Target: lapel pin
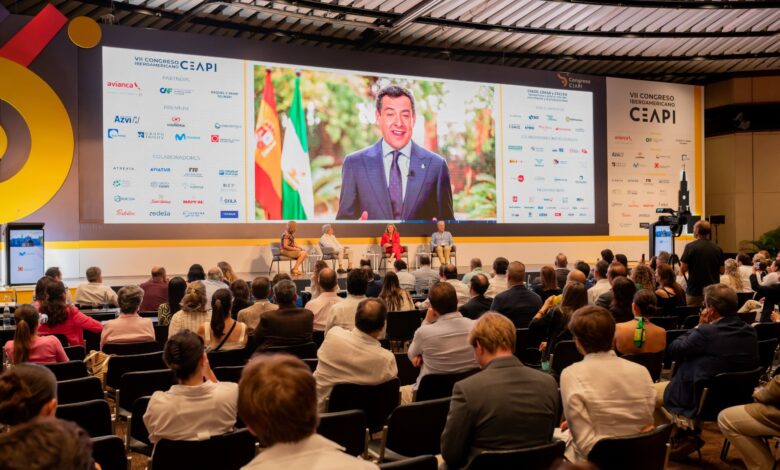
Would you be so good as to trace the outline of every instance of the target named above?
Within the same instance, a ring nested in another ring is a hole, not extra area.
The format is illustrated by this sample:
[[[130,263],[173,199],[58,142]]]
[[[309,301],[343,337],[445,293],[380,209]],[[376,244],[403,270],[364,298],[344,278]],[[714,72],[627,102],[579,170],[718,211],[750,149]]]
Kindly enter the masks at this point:
[[[421,164],[421,168],[424,169],[425,169],[425,164]]]

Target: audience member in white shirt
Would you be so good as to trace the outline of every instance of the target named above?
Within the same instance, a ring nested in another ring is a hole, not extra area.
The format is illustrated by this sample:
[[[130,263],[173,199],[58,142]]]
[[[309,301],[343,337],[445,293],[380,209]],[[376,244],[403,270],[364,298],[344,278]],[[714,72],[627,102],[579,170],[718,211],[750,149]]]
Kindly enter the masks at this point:
[[[103,284],[102,273],[101,268],[93,266],[87,269],[86,274],[88,282],[80,284],[77,289],[75,298],[75,302],[82,307],[87,306],[99,306],[104,305],[118,306],[117,294],[111,287]]]
[[[589,453],[596,442],[604,438],[625,436],[653,430],[656,393],[651,377],[644,366],[617,357],[612,348],[615,331],[615,322],[608,310],[595,306],[585,306],[574,312],[567,326],[575,339],[577,348],[584,357],[582,361],[575,363],[563,370],[560,380],[560,386],[565,418],[560,430],[556,430],[556,437],[564,439],[567,443],[566,458],[574,462],[586,461]]]
[[[121,312],[118,317],[105,323],[101,332],[100,347],[108,343],[154,342],[155,338],[154,328],[152,322],[149,318],[142,318],[138,314],[145,292],[137,285],[128,285],[119,290],[118,297],[118,304]]]
[[[401,387],[403,403],[412,403],[413,391],[417,391],[421,378],[428,374],[447,374],[463,372],[480,367],[468,342],[468,336],[474,322],[457,311],[458,305],[457,295],[452,284],[448,282],[439,282],[431,287],[428,297],[431,305],[421,326],[416,332],[408,350],[408,356],[415,367],[422,367],[417,381],[414,385]]]
[[[332,308],[343,300],[337,295],[338,287],[337,276],[334,270],[326,267],[320,270],[318,278],[320,294],[317,298],[310,301],[306,304],[306,308],[314,314],[314,322],[313,327],[314,331],[325,331]]]
[[[752,292],[750,281],[750,276],[753,272],[753,267],[750,256],[744,253],[741,253],[737,255],[738,272],[742,283],[742,292]]]
[[[344,260],[346,257],[348,265],[346,269],[352,269],[352,251],[347,247],[342,246],[335,236],[333,226],[330,224],[325,224],[322,228],[323,234],[320,239],[320,248],[323,254],[335,254],[338,261],[338,268],[339,272],[344,272]]]
[[[192,331],[182,331],[169,338],[165,345],[163,356],[164,361],[177,377],[179,384],[172,386],[168,392],[158,391],[152,395],[146,412],[143,417],[151,442],[155,443],[162,439],[173,440],[203,440],[232,431],[236,423],[238,391],[238,384],[227,382],[218,382],[209,365],[202,339]]]
[[[438,272],[431,268],[431,258],[427,255],[421,255],[419,258],[419,267],[412,274],[415,278],[415,291],[419,294],[423,293],[439,280]]]
[[[597,299],[603,294],[611,290],[611,284],[608,278],[608,274],[609,264],[603,260],[599,260],[596,265],[595,269],[593,270],[594,278],[597,282],[587,291],[588,299],[588,303],[591,305],[595,305]]]
[[[222,270],[218,267],[213,267],[208,270],[207,279],[203,283],[205,287],[207,300],[206,305],[207,310],[211,312],[211,302],[214,292],[222,288],[229,289],[229,285],[225,283]]]
[[[329,333],[317,353],[318,364],[313,376],[317,383],[317,393],[320,412],[326,412],[326,401],[334,385],[338,383],[347,383],[363,385],[375,385],[383,383],[397,376],[397,364],[393,353],[382,347],[377,339],[383,331],[387,315],[387,308],[382,300],[368,298],[358,304],[355,321],[355,327],[351,332],[335,326]]]
[[[397,260],[394,262],[394,266],[400,285],[400,287],[408,291],[415,290],[416,279],[414,275],[408,271],[408,266],[404,260]]]
[[[469,287],[463,284],[458,278],[457,267],[451,264],[441,265],[439,270],[440,276],[440,281],[452,285],[456,293],[457,299],[457,306],[458,308],[467,303],[470,299],[470,291]],[[429,296],[429,298],[422,302],[418,303],[418,308],[425,309],[431,305]]]
[[[780,282],[780,260],[775,259],[771,263],[767,269],[767,273],[759,282],[759,284],[766,287],[771,286]],[[751,270],[751,275],[753,272]]]
[[[332,306],[329,317],[327,318],[325,330],[326,334],[333,326],[339,326],[344,329],[350,331],[355,327],[355,315],[359,302],[366,298],[366,292],[369,280],[364,270],[360,269],[352,269],[347,276],[347,297],[339,302]]]
[[[508,289],[507,271],[509,266],[509,262],[507,258],[499,257],[493,261],[493,276],[490,280],[490,285],[485,295],[487,297],[495,298],[496,295]]]
[[[256,356],[245,366],[239,387],[238,410],[241,418],[265,449],[241,470],[315,469],[320,470],[377,470],[377,466],[370,462],[353,457],[343,452],[343,447],[315,433],[318,423],[316,383],[308,367],[300,359],[287,355]]]

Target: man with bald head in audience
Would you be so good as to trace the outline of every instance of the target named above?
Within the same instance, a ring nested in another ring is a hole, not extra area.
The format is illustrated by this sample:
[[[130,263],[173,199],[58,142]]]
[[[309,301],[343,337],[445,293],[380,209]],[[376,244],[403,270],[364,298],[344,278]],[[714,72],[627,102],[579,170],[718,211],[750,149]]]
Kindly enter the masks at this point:
[[[568,260],[566,255],[560,252],[556,257],[554,262],[555,268],[556,280],[559,288],[563,290],[563,288],[567,282],[567,277],[570,271],[567,267],[568,265]]]
[[[338,295],[338,291],[337,272],[330,268],[323,268],[319,273],[319,279],[320,295],[306,304],[306,308],[310,310],[314,315],[314,331],[325,331],[328,319],[330,315],[333,306],[342,300]]]
[[[168,281],[165,268],[160,266],[154,266],[151,271],[151,279],[141,284],[140,287],[144,292],[143,300],[140,307],[140,311],[157,311],[160,305],[168,301]]]
[[[610,289],[599,296],[595,302],[596,305],[604,308],[609,309],[614,296],[611,287],[616,279],[620,277],[628,277],[627,268],[621,263],[615,260],[609,267],[607,273],[607,278],[610,284]]]
[[[318,403],[321,411],[325,411],[326,400],[335,384],[346,383],[365,385],[379,385],[397,376],[397,366],[394,354],[381,346],[378,340],[384,329],[387,315],[387,307],[382,299],[368,298],[359,302],[355,316],[355,328],[350,331],[335,325],[329,332],[318,351],[318,364],[314,374],[317,384]]]
[[[586,279],[586,275],[581,271],[577,269],[570,270],[566,278],[566,281],[564,285],[569,283],[576,282],[580,283],[585,284]]]
[[[469,284],[469,289],[471,298],[468,302],[460,307],[459,310],[464,316],[475,320],[480,317],[483,313],[489,310],[492,304],[492,298],[484,296],[489,286],[489,282],[486,275],[479,273],[471,277]]]
[[[496,295],[491,306],[491,310],[501,313],[508,317],[514,323],[517,328],[526,328],[535,314],[540,310],[542,303],[540,296],[535,293],[526,286],[525,281],[525,265],[521,262],[515,261],[509,264],[507,275],[507,279],[509,287],[507,290]]]

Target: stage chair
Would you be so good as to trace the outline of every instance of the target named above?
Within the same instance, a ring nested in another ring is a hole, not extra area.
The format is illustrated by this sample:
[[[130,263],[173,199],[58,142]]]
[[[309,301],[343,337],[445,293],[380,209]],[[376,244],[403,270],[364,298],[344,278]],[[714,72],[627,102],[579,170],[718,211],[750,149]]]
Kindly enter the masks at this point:
[[[379,266],[377,271],[387,270],[387,262],[392,259],[392,253],[386,253],[384,249],[380,246],[378,246],[379,251],[377,252],[381,254],[380,259]],[[409,265],[409,249],[407,245],[401,245],[402,249],[401,257],[405,260],[408,267]]]
[[[289,261],[289,269],[291,273],[294,259],[287,256],[281,254],[281,242],[275,242],[270,245],[272,257],[271,264],[270,262],[268,275],[271,275],[274,263],[277,263],[277,273],[280,268],[280,262],[284,260]]]
[[[427,250],[431,253],[429,253],[431,261],[431,267],[433,268],[435,262],[439,262],[438,255],[435,251],[432,251],[430,245],[427,245]],[[450,254],[449,261],[457,267],[457,255],[456,251],[457,251],[456,245],[453,245]],[[454,262],[451,261],[454,259]]]

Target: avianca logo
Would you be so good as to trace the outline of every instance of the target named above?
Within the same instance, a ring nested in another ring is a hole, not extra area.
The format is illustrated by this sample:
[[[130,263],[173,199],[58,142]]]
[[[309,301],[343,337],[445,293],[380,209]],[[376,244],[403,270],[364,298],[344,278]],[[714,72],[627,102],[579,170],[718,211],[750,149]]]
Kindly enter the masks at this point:
[[[136,82],[125,82],[111,81],[106,82],[106,87],[113,88],[132,89],[141,90],[140,85]]]

